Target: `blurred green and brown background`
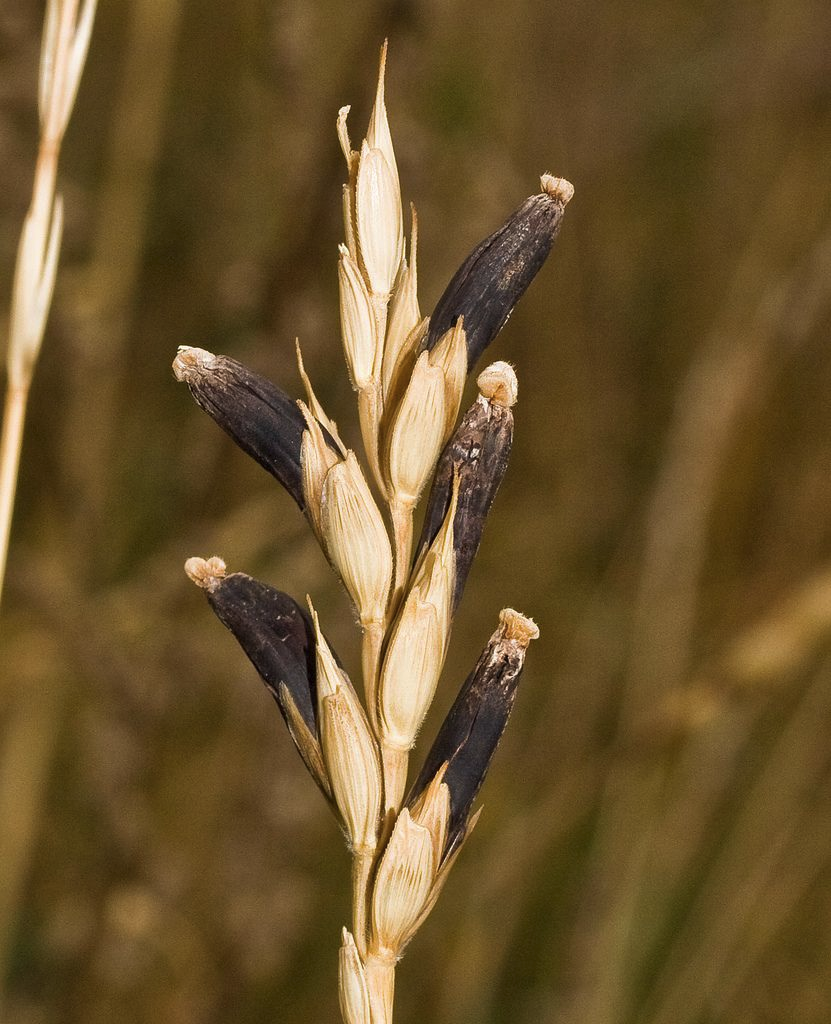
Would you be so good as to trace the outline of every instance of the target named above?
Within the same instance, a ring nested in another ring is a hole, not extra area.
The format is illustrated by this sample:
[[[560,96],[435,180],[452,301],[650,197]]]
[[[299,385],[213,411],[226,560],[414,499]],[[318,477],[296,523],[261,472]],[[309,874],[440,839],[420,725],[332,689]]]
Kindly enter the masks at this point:
[[[366,127],[380,42],[389,35],[388,105],[405,199],[418,205],[421,308],[428,312],[461,259],[535,188],[543,170],[568,177],[577,188],[553,254],[492,351],[516,364],[521,386],[514,457],[460,611],[429,737],[506,604],[536,616],[543,636],[531,649],[516,711],[483,793],[485,812],[438,905],[399,969],[396,1020],[411,1024],[829,1024],[831,1004],[831,13],[826,0],[369,2],[101,0],[84,78],[61,162],[68,221],[57,291],[32,395],[0,632],[0,976],[3,1024],[261,1024],[336,1021],[335,953],[348,909],[348,856],[254,671],[181,570],[186,556],[214,554],[300,598],[313,593],[327,632],[349,666],[358,663],[353,615],[294,505],[199,411],[169,369],[179,343],[236,356],[299,394],[292,347],[298,334],[319,395],[348,436],[357,437],[353,402],[338,351],[336,264],[343,165],[333,129],[337,108],[351,101],[353,138]],[[7,317],[15,249],[29,198],[37,140],[36,81],[43,4],[5,0],[0,11],[0,302]]]

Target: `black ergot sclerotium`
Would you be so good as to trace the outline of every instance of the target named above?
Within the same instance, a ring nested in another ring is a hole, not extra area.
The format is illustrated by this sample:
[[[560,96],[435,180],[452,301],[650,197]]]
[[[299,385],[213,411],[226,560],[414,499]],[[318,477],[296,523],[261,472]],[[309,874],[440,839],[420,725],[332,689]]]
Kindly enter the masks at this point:
[[[541,177],[542,192],[527,199],[504,224],[475,248],[457,271],[439,300],[431,317],[426,347],[431,350],[443,335],[463,316],[468,352],[468,370],[472,369],[478,358],[501,330],[514,307],[546,260],[559,230],[565,207],[573,195],[573,187],[565,180],[546,174]]]
[[[540,634],[532,620],[511,609],[504,609],[500,614],[500,623],[482,653],[474,669],[465,681],[444,721],[407,800],[408,807],[414,803],[446,762],[447,768],[443,780],[449,787],[451,808],[446,849],[447,856],[464,835],[472,804],[483,782],[512,710],[528,644]]]
[[[331,799],[330,785],[321,752],[317,716],[316,648],[314,627],[307,612],[288,595],[243,573],[226,574],[222,559],[191,558],[186,564],[186,571],[192,580],[205,590],[207,600],[219,619],[233,634],[272,694],[287,724],[293,740],[310,773],[326,796]]]
[[[305,513],[306,507],[303,493],[300,457],[302,438],[306,425],[297,403],[270,381],[230,357],[215,355],[202,349],[181,346],[173,364],[176,379],[186,382],[194,399],[239,446],[282,484]],[[330,440],[324,428],[324,438]]]
[[[486,519],[507,468],[513,440],[513,405],[516,399],[517,388],[516,375],[507,363],[499,362],[486,369],[478,379],[480,394],[462,419],[439,459],[426,508],[416,559],[428,548],[441,528],[452,500],[454,480],[458,479],[458,494],[453,525],[455,582],[452,603],[454,613],[460,601],[471,566],[480,544]]]

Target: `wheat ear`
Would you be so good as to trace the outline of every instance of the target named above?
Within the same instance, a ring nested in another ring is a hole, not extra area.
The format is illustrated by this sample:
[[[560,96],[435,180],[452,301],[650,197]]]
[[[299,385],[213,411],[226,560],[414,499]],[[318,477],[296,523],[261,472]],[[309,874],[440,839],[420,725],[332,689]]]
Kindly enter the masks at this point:
[[[345,235],[338,257],[342,338],[347,368],[355,390],[369,479],[316,398],[297,347],[307,401],[294,404],[278,387],[231,359],[186,346],[177,353],[173,371],[215,421],[287,489],[304,514],[354,604],[363,634],[363,701],[327,640],[310,600],[308,613],[289,596],[242,573],[228,573],[221,558],[189,558],[185,568],[223,623],[233,632],[275,698],[299,753],[345,833],[353,859],[352,924],[343,930],[339,959],[339,997],[344,1024],[392,1024],[395,965],[431,909],[477,818],[472,806],[509,717],[528,645],[539,633],[532,619],[504,608],[495,631],[459,692],[413,784],[407,789],[409,757],[439,682],[456,609],[491,506],[509,460],[517,379],[507,362],[494,363],[477,377],[479,396],[456,426],[466,378],[542,265],[551,248],[573,188],[567,181],[544,174],[540,189],[471,253],[453,277],[430,320],[422,317],[417,296],[417,218],[413,210],[409,261],[406,257],[401,194],[384,98],[385,43],[370,125],[359,149],[353,151],[346,125],[349,108],[340,110],[336,127],[348,168],[342,197]],[[413,510],[429,489],[426,514],[413,558]]]

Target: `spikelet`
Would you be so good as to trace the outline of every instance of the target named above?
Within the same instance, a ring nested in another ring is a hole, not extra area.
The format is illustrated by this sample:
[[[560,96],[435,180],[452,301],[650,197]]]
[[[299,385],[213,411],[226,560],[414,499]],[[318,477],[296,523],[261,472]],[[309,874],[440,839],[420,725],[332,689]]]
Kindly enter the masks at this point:
[[[420,338],[415,332],[422,321],[417,294],[417,218],[415,208],[411,207],[412,222],[410,248],[410,260],[403,259],[390,302],[386,335],[383,352],[382,379],[383,394],[385,402],[393,391],[394,383],[399,373],[405,372],[410,359],[414,360],[416,352],[416,337],[420,341],[427,331]]]
[[[393,150],[385,104],[384,85],[386,57],[386,43],[381,53],[377,90],[366,138],[362,144],[358,161],[354,195],[354,216],[359,254],[365,270],[369,286],[377,304],[386,306],[403,258],[403,229],[402,206],[397,166]]]
[[[429,352],[423,352],[417,360],[407,389],[397,409],[390,428],[387,461],[387,476],[390,492],[400,504],[412,507],[416,502],[440,454],[447,416],[445,375],[442,367],[431,365]]]
[[[451,435],[457,418],[467,372],[467,357],[466,334],[464,328],[464,318],[460,317],[455,326],[446,332],[430,352],[430,364],[441,369],[444,377],[445,385],[445,417],[442,446]]]
[[[316,636],[317,695],[322,747],[334,797],[342,818],[348,841],[354,851],[374,850],[376,843],[382,796],[381,772],[376,746],[362,706],[346,674],[337,664],[320,629],[317,615],[310,603]]]
[[[356,186],[356,223],[359,252],[373,295],[386,303],[392,290],[403,254],[403,229],[401,197],[394,174],[381,150],[372,148],[364,141],[360,153]]]
[[[302,401],[297,403],[307,425],[302,437],[300,459],[302,475],[302,489],[308,517],[319,540],[323,541],[321,509],[324,483],[330,470],[343,460],[326,443],[319,423]]]
[[[419,568],[392,630],[382,668],[379,692],[380,725],[385,745],[404,752],[411,748],[433,699],[446,656],[451,624],[454,581],[453,521],[456,504],[454,497],[442,528]]]
[[[372,899],[372,949],[395,956],[400,954],[412,934],[413,926],[420,916],[433,884],[438,866],[435,858],[433,837],[429,829],[414,822],[406,808],[399,815],[377,871]]]
[[[328,554],[355,604],[363,625],[383,621],[392,577],[392,556],[388,536],[379,510],[373,498],[354,453],[350,451],[344,460],[333,466],[324,477],[321,493],[321,531]]]
[[[464,836],[472,804],[483,782],[513,707],[528,645],[540,635],[534,621],[508,607],[500,613],[498,628],[490,638],[475,667],[464,683],[437,736],[414,785],[408,803],[412,803],[429,785],[442,766],[448,762],[444,779],[450,791],[451,805],[448,851]]]
[[[357,262],[350,254],[347,246],[341,245],[339,249],[340,257],[338,265],[340,300],[341,327],[348,372],[354,389],[363,390],[373,383],[378,346],[375,317],[369,292]]]

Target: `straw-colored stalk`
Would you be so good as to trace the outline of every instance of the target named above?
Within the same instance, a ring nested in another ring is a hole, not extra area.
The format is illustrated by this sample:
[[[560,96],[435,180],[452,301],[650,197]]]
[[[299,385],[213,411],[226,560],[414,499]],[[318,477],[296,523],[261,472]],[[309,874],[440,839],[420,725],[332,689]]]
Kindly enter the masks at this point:
[[[57,170],[61,144],[68,124],[86,58],[97,0],[84,0],[79,10],[79,0],[48,0],[40,62],[38,100],[40,127],[40,137],[31,204],[24,223],[19,246],[13,287],[7,355],[7,386],[0,449],[0,595],[3,585],[28,397],[52,299],[63,227],[62,197],[56,191]]]

